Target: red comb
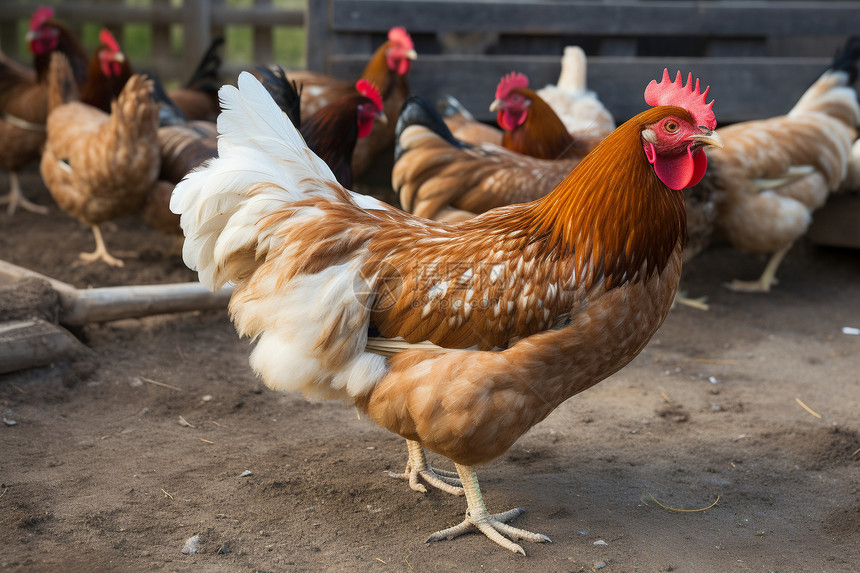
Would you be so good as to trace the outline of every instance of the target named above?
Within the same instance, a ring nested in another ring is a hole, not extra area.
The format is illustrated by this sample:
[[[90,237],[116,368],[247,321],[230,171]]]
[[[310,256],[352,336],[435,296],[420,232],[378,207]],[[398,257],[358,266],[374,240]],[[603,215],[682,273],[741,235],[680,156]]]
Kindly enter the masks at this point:
[[[414,49],[414,45],[410,35],[408,33],[404,27],[398,26],[390,28],[388,35],[388,40],[399,45],[402,49],[407,50]]]
[[[372,100],[380,112],[383,108],[383,103],[378,90],[373,84],[366,80],[362,79],[356,83],[356,88],[358,92]]]
[[[111,51],[116,52],[121,52],[120,48],[116,40],[112,34],[108,29],[105,28],[100,31],[99,38],[100,42],[108,47]]]
[[[703,94],[700,90],[700,81],[696,79],[694,87],[691,72],[688,76],[686,85],[683,84],[681,72],[678,71],[675,80],[671,81],[668,70],[664,69],[663,76],[660,83],[653,79],[645,90],[645,98],[647,105],[658,106],[664,105],[682,107],[691,113],[697,125],[703,126],[709,129],[715,129],[717,123],[712,109],[714,102],[705,103],[710,86],[705,89]]]
[[[35,30],[41,27],[46,21],[54,16],[54,10],[50,7],[43,6],[37,8],[34,12],[29,25],[29,30]]]
[[[529,84],[528,78],[523,74],[516,72],[512,72],[502,77],[496,89],[495,98],[498,100],[502,100],[506,98],[513,89],[520,88],[527,88]]]

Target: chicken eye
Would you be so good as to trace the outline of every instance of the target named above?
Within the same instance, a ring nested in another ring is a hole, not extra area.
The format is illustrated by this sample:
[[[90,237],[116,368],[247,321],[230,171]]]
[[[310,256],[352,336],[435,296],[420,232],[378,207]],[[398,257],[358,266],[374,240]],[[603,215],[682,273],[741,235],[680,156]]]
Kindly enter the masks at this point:
[[[679,126],[676,121],[670,121],[665,124],[664,128],[667,132],[672,133],[676,132],[678,130]]]

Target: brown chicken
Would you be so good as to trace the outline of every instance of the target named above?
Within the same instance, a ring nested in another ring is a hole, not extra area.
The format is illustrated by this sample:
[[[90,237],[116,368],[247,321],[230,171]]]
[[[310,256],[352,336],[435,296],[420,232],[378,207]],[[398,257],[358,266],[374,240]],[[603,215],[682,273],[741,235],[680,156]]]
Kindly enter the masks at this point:
[[[61,54],[53,54],[49,76],[49,112],[47,124],[47,139],[40,166],[43,179],[59,207],[92,228],[97,248],[93,253],[81,253],[83,262],[103,261],[112,266],[122,266],[123,262],[108,254],[99,227],[100,223],[119,216],[137,212],[154,184],[159,170],[158,125],[158,106],[151,98],[151,82],[142,76],[132,75],[117,100],[112,103],[110,115],[79,101],[77,86],[67,59]]]
[[[502,146],[509,150],[543,159],[581,159],[594,147],[586,148],[568,132],[564,124],[548,104],[538,95],[528,88],[528,78],[522,74],[512,72],[501,79],[496,91],[495,98],[490,107],[490,111],[497,112],[497,122],[504,131]]]
[[[132,69],[124,53],[120,48],[116,40],[109,30],[103,28],[99,35],[100,45],[90,59],[86,81],[81,89],[81,101],[109,113],[111,107],[111,102],[116,99],[133,73]]]
[[[406,75],[417,55],[411,38],[403,27],[393,27],[388,34],[388,40],[379,47],[369,61],[360,78],[366,80],[378,88],[383,101],[387,124],[379,126],[357,144],[353,154],[352,167],[354,177],[361,176],[381,152],[392,145],[394,140],[394,128],[401,108],[409,93]],[[301,111],[303,122],[322,108],[343,96],[354,93],[355,82],[331,77],[323,74],[307,71],[290,72],[290,77],[302,87]]]
[[[10,182],[10,191],[8,195],[0,198],[0,204],[8,203],[7,211],[11,216],[18,207],[33,212],[43,214],[47,213],[47,208],[33,203],[25,198],[21,191],[18,172],[29,163],[38,159],[45,140],[45,125],[48,111],[47,100],[47,79],[50,57],[54,51],[66,54],[72,66],[75,79],[80,85],[85,81],[87,60],[85,52],[70,31],[53,17],[53,8],[41,7],[36,10],[30,22],[27,38],[34,60],[34,70],[29,69],[0,54],[0,166],[9,172]]]
[[[218,53],[219,50],[224,43],[224,38],[216,37],[211,43],[191,77],[183,87],[168,91],[168,95],[189,121],[202,121],[215,122],[220,111],[220,104],[218,98],[218,90],[222,83],[220,77],[220,68],[222,61]]]
[[[406,475],[415,489],[425,489],[418,477],[451,492],[465,491],[468,509],[463,523],[430,536],[430,541],[451,538],[476,528],[507,549],[523,554],[523,548],[504,536],[542,542],[549,538],[507,525],[522,509],[491,515],[484,504],[473,466],[493,460],[565,400],[622,368],[642,349],[666,317],[678,285],[685,231],[682,189],[699,181],[707,166],[702,146],[719,144],[712,109],[691,82],[652,82],[645,94],[650,108],[619,127],[549,194],[535,202],[496,209],[457,225],[417,218],[374,199],[343,189],[251,74],[241,74],[238,89],[227,85],[220,91],[226,107],[219,120],[221,155],[177,185],[170,207],[181,216],[185,234],[184,259],[210,289],[236,284],[229,310],[240,334],[256,340],[250,364],[271,388],[301,391],[311,398],[340,398],[356,404],[376,423],[406,438],[410,448]],[[458,479],[427,467],[422,446],[454,460]]]
[[[760,279],[753,281],[736,280],[726,286],[733,290],[749,292],[767,292],[776,281],[776,270],[796,240],[805,234],[812,220],[812,213],[825,203],[830,193],[839,188],[848,171],[860,117],[856,91],[850,86],[857,75],[856,61],[860,53],[860,39],[849,42],[830,67],[804,94],[788,114],[763,120],[740,123],[718,129],[726,144],[725,149],[707,152],[711,163],[710,178],[716,188],[724,191],[726,198],[718,210],[717,227],[737,249],[771,255]]]
[[[447,221],[462,221],[494,208],[534,200],[544,196],[555,188],[579,162],[581,158],[565,159],[540,159],[512,151],[490,143],[470,145],[453,137],[442,120],[424,100],[413,96],[405,104],[396,129],[395,163],[392,173],[392,186],[405,210],[421,217]]]

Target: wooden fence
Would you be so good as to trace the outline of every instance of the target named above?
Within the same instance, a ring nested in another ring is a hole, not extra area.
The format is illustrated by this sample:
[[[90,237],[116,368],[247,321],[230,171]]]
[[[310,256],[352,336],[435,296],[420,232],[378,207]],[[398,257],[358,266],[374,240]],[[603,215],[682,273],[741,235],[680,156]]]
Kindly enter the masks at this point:
[[[619,120],[641,112],[643,87],[665,67],[693,72],[710,84],[721,124],[785,113],[828,64],[836,48],[851,34],[860,34],[860,1],[697,0],[584,0],[515,2],[506,0],[331,0],[308,4],[308,66],[346,77],[358,76],[372,48],[382,42],[389,26],[404,25],[414,38],[419,58],[409,75],[412,91],[432,98],[450,92],[482,119],[492,119],[487,108],[500,76],[514,69],[528,74],[534,87],[556,82],[564,45],[578,44],[588,53],[588,84]]]
[[[481,119],[492,119],[487,108],[499,77],[512,70],[523,71],[537,87],[556,81],[564,45],[580,44],[589,56],[588,84],[619,120],[641,111],[643,87],[666,67],[691,71],[710,84],[721,124],[785,112],[828,64],[836,48],[851,34],[860,33],[860,0],[534,0],[527,2],[508,0],[307,0],[307,10],[284,10],[273,5],[272,0],[254,0],[249,8],[232,7],[226,0],[184,0],[179,7],[169,0],[150,0],[150,6],[128,5],[119,0],[63,1],[56,5],[57,17],[77,28],[87,21],[109,26],[122,43],[122,24],[148,24],[152,30],[152,54],[139,68],[156,70],[166,80],[183,78],[193,67],[213,36],[230,26],[253,27],[253,63],[273,63],[273,27],[305,27],[307,67],[348,78],[358,76],[371,53],[384,41],[389,27],[402,24],[412,34],[420,58],[410,73],[411,90],[432,99],[446,93],[454,94]],[[19,22],[29,18],[37,2],[12,3],[7,0],[0,7],[0,47],[14,57],[20,42]],[[183,26],[182,58],[171,56],[170,26]],[[243,64],[227,61],[223,72],[229,80]]]
[[[185,78],[196,65],[213,37],[224,34],[225,27],[234,26],[251,26],[253,39],[253,62],[270,63],[274,61],[273,42],[273,28],[278,27],[303,27],[305,23],[305,10],[287,10],[274,6],[270,0],[254,0],[251,7],[233,7],[220,0],[183,0],[182,6],[173,6],[170,0],[150,0],[150,6],[130,5],[118,0],[92,0],[68,1],[55,4],[56,16],[78,34],[85,23],[93,23],[110,28],[123,46],[123,24],[139,24],[150,25],[152,37],[152,52],[146,60],[135,64],[137,68],[156,71],[166,81]],[[6,0],[0,8],[0,47],[6,53],[23,61],[29,61],[29,54],[18,54],[20,39],[19,21],[28,20],[39,3],[33,2],[13,4]],[[170,28],[175,25],[183,27],[181,56],[178,60],[171,52]],[[225,77],[235,76],[238,70],[248,66],[227,61],[223,69]]]

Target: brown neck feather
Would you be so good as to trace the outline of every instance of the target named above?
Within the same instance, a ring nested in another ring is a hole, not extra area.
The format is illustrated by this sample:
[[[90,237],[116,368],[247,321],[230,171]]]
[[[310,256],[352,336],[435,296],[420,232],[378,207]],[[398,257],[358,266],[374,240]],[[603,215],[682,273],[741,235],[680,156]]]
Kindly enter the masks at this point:
[[[562,254],[574,253],[577,282],[588,287],[601,280],[610,288],[632,281],[643,280],[664,267],[679,242],[684,243],[686,236],[686,216],[682,191],[672,191],[659,180],[645,157],[641,140],[642,129],[667,115],[683,113],[679,108],[659,107],[643,112],[619,127],[585,158],[549,195],[528,205],[519,224],[525,225],[532,240],[545,240]],[[646,267],[645,277],[639,275],[644,263]]]
[[[574,146],[574,139],[567,130],[564,124],[548,104],[533,91],[526,88],[516,90],[531,101],[530,109],[525,122],[512,131],[506,132],[503,138],[503,146],[510,150],[542,159],[558,159],[565,156]]]
[[[394,83],[394,78],[397,74],[389,69],[386,58],[386,53],[390,46],[390,41],[386,41],[375,52],[363,71],[361,78],[366,80],[373,84],[379,91],[381,97],[384,101],[393,87]]]

